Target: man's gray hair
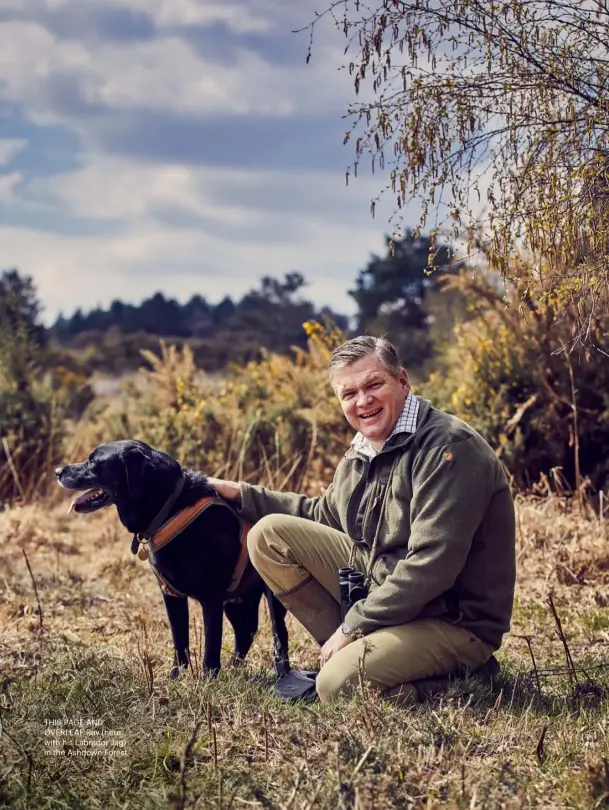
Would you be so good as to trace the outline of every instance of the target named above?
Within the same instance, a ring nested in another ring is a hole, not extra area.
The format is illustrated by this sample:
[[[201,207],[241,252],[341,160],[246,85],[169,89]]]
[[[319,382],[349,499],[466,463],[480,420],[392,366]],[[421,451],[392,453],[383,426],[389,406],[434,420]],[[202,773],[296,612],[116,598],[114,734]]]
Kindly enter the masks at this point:
[[[329,365],[329,374],[331,379],[337,369],[350,365],[362,358],[374,353],[381,361],[383,365],[394,378],[399,378],[402,369],[394,345],[385,338],[365,335],[354,338],[343,343],[333,351]]]

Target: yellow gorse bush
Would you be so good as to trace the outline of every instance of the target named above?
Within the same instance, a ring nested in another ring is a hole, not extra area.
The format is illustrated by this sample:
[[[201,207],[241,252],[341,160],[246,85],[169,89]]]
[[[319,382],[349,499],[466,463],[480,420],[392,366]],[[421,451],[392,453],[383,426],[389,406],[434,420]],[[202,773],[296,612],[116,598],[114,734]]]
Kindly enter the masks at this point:
[[[346,338],[335,326],[309,321],[302,325],[308,336],[307,350],[295,348],[293,357],[265,353],[260,361],[231,366],[223,379],[214,379],[198,369],[188,345],[181,350],[161,341],[159,353],[143,350],[142,355],[148,364],[127,384],[120,400],[98,409],[80,429],[76,438],[77,447],[85,451],[98,443],[123,438],[138,438],[176,457],[181,464],[194,467],[212,475],[256,481],[271,487],[315,491],[331,477],[333,469],[349,442],[350,430],[340,410],[328,377],[328,364],[332,350]]]

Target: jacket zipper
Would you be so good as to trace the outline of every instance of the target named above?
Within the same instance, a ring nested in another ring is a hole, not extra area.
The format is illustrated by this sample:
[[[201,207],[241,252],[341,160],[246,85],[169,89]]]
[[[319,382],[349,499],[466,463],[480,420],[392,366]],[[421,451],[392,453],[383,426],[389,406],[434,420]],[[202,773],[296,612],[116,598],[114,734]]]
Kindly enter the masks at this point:
[[[362,475],[358,483],[351,494],[347,512],[347,532],[354,542],[359,543],[357,539],[357,519],[358,505],[361,500],[359,493],[365,491],[368,475],[370,468],[370,460],[364,461],[365,467],[365,471]],[[363,540],[363,532],[362,534],[362,542]]]
[[[366,530],[371,517],[374,510],[381,498],[381,495],[376,495],[373,499],[366,512],[362,526],[362,538],[365,543],[366,534]],[[372,540],[370,543],[370,549],[372,546]]]
[[[372,514],[381,496],[378,493],[378,481],[374,484],[374,488],[368,503],[362,522],[362,542],[367,545],[366,538],[366,531]],[[366,487],[368,484],[371,470],[374,459],[371,459],[366,474]],[[371,538],[369,547],[372,548],[372,540]]]

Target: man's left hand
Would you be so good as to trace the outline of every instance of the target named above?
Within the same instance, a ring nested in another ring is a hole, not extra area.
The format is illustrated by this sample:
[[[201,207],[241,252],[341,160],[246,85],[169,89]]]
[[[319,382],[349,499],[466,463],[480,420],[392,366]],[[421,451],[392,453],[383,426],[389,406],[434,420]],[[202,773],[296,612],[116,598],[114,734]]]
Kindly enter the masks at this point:
[[[325,665],[334,654],[355,640],[354,638],[344,634],[340,626],[324,644],[320,652],[321,666]]]

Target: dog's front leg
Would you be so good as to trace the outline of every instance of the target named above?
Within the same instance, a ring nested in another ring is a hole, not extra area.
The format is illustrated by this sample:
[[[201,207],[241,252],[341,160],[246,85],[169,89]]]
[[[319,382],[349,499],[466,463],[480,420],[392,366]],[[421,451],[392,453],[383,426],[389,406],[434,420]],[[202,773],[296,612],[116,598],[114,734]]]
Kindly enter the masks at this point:
[[[201,602],[202,606],[205,638],[205,647],[203,659],[203,677],[217,674],[220,668],[220,662],[223,622],[223,600],[221,599],[209,599]]]
[[[188,598],[171,596],[163,593],[163,597],[170,626],[174,648],[174,659],[169,678],[176,678],[189,664],[189,619]]]

